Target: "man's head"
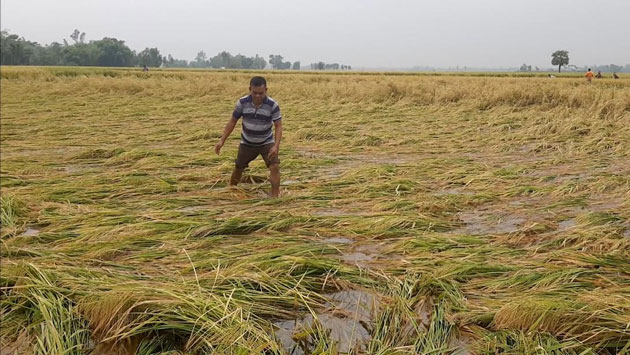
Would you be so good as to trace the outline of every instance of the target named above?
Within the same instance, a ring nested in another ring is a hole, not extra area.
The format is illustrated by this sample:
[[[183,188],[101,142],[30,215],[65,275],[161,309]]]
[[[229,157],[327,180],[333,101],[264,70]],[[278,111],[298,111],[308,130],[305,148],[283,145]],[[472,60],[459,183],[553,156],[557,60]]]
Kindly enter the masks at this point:
[[[249,89],[255,104],[259,104],[263,102],[263,101],[266,96],[267,88],[266,81],[263,77],[255,76],[250,80],[250,84]]]
[[[588,68],[588,71],[591,71],[591,68]]]

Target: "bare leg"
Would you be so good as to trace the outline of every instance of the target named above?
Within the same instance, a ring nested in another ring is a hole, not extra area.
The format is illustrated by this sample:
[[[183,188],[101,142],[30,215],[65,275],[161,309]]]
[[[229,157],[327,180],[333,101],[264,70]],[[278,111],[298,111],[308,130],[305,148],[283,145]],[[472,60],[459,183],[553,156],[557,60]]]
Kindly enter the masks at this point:
[[[272,190],[271,191],[271,197],[279,197],[280,191],[280,169],[279,164],[274,164],[269,167],[271,175],[270,178]]]
[[[231,186],[236,186],[240,182],[244,169],[234,168],[234,169],[231,176],[230,183]]]

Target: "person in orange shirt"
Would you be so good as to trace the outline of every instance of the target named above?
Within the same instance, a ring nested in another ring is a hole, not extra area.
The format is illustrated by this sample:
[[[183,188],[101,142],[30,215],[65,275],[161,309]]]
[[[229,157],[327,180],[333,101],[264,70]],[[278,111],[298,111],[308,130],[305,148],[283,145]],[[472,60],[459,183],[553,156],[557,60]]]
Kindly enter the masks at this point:
[[[591,72],[591,68],[590,67],[585,75],[586,78],[588,82],[591,82],[593,77],[594,77],[594,75],[592,71]]]

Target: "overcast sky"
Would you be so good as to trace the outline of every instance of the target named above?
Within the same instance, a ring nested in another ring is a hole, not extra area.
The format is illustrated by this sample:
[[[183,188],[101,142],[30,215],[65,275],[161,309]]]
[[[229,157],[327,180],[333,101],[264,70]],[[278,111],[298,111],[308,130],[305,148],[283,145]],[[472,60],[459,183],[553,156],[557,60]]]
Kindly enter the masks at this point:
[[[177,58],[192,60],[198,51],[204,50],[210,57],[223,50],[236,54],[255,55],[281,54],[289,61],[301,60],[302,67],[316,61],[335,62],[361,67],[400,67],[423,66],[446,67],[517,67],[524,63],[544,67],[550,67],[550,54],[557,49],[569,50],[571,63],[577,65],[630,63],[630,0],[554,0],[308,0],[229,1],[173,0],[1,0],[1,28],[43,44],[68,39],[75,27],[85,33],[88,41],[108,36],[124,40],[134,51],[157,46],[163,55],[170,54]]]

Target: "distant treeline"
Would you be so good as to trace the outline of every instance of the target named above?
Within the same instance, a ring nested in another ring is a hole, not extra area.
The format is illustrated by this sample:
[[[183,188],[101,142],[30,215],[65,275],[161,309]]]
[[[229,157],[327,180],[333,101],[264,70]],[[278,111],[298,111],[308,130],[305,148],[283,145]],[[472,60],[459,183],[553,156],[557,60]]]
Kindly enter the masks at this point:
[[[625,66],[613,64],[606,65],[599,65],[585,66],[579,67],[575,65],[570,65],[566,66],[564,70],[570,72],[584,72],[590,69],[595,72],[601,71],[603,73],[615,73],[630,72],[630,64],[626,64]],[[527,72],[550,71],[555,71],[555,68],[540,68],[536,66],[532,67],[531,65],[523,64],[519,69],[520,72]]]
[[[322,62],[317,62],[319,63],[313,63],[310,65],[310,69],[315,70],[350,70],[352,69],[350,65],[346,65],[335,63],[330,64]]]
[[[581,69],[584,71],[590,68],[594,71],[596,72],[600,71],[604,73],[626,72],[630,72],[630,64],[627,64],[624,66],[612,64],[608,64],[610,65],[601,65],[585,66]]]
[[[158,48],[146,48],[139,52],[132,50],[126,45],[124,40],[106,37],[100,40],[85,41],[85,32],[75,30],[70,36],[71,44],[65,38],[62,43],[56,42],[46,45],[42,45],[6,31],[1,31],[0,48],[0,65],[76,66],[134,67],[132,66],[195,68],[263,69],[270,67],[274,69],[286,69],[301,70],[301,61],[289,62],[280,55],[269,55],[268,60],[257,54],[253,58],[239,54],[233,55],[225,51],[209,58],[203,50],[198,53],[195,59],[191,61],[175,58],[169,54],[165,56],[161,54]],[[352,66],[320,62],[309,65],[312,70],[350,70]]]

